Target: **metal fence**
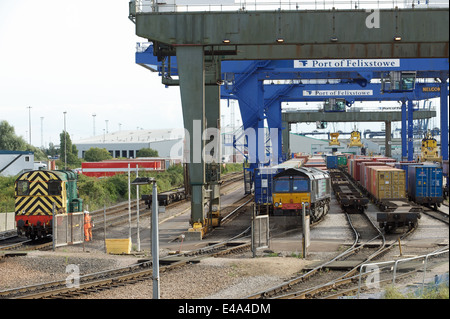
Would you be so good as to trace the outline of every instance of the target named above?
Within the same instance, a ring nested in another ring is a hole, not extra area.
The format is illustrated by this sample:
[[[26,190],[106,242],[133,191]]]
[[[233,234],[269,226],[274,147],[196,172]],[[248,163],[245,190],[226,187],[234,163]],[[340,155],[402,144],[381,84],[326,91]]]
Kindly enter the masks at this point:
[[[363,264],[360,268],[358,291],[357,298],[360,298],[361,291],[363,287],[370,289],[377,289],[381,288],[381,283],[387,284],[397,288],[404,286],[401,280],[403,276],[409,276],[412,272],[423,273],[419,281],[415,281],[410,287],[410,292],[418,296],[426,292],[427,287],[437,288],[435,287],[444,282],[448,286],[448,271],[449,249],[435,252],[425,255],[383,262]],[[440,275],[431,269],[442,265],[444,269]],[[365,277],[364,281],[361,279]]]
[[[131,5],[135,6],[135,13],[158,12],[182,12],[237,11],[285,11],[308,10],[326,10],[337,9],[350,10],[373,9],[416,8],[445,8],[449,7],[449,0],[286,0],[282,1],[266,0],[237,0],[233,1],[227,0],[167,0],[163,2],[155,0],[136,0],[131,2]]]
[[[83,243],[84,239],[84,212],[76,212],[78,213],[58,214],[54,218],[54,224],[53,237],[54,247],[57,247],[75,244]]]

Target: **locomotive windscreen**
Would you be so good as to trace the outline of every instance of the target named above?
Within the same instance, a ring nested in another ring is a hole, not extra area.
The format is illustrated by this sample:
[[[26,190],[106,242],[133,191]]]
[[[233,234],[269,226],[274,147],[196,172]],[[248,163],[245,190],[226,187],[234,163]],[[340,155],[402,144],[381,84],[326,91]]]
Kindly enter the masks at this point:
[[[29,181],[18,181],[17,184],[17,195],[20,196],[28,196],[29,194]]]
[[[282,177],[274,181],[274,192],[276,193],[287,192],[308,192],[309,190],[309,180],[302,177],[296,176],[294,176],[293,179],[288,179],[288,177]]]
[[[294,177],[292,185],[292,191],[295,192],[308,192],[309,190],[309,183],[307,179],[296,177]]]
[[[279,178],[281,179],[277,179],[274,184],[274,191],[275,193],[280,192],[289,192],[290,190],[290,183],[289,179],[285,178]]]

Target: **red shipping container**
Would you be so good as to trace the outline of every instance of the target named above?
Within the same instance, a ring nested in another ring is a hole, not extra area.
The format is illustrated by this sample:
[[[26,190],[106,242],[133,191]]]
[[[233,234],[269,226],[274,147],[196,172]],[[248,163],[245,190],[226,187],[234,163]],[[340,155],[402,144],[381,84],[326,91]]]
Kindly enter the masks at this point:
[[[385,164],[384,163],[371,161],[372,162],[362,162],[360,166],[360,184],[367,190],[371,189],[370,188],[369,185],[370,185],[369,181],[370,181],[369,167],[374,166],[385,166]]]
[[[375,161],[382,162],[396,162],[396,160],[391,158],[374,158]]]
[[[352,165],[353,166],[351,170],[351,175],[355,180],[359,181],[359,175],[360,177],[359,171],[359,167],[360,169],[359,163],[364,162],[370,161],[370,159],[364,158],[360,158],[358,159],[354,159]]]

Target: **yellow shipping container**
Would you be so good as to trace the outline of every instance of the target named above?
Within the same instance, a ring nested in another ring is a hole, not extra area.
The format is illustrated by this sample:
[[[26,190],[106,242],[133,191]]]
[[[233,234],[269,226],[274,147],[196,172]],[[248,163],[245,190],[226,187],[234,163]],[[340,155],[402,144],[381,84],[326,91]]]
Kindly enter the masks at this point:
[[[370,168],[372,174],[371,179],[372,183],[370,192],[378,199],[389,199],[406,198],[406,178],[405,171],[401,169],[392,168],[384,166],[383,167],[375,166]]]

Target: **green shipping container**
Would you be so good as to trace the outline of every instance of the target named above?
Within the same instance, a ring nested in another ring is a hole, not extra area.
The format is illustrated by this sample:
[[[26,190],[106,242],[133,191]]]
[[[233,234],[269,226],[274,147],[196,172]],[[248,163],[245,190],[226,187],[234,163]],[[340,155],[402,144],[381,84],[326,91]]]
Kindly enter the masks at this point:
[[[345,156],[339,155],[338,157],[337,155],[338,164],[339,168],[341,166],[347,166],[347,157]]]

